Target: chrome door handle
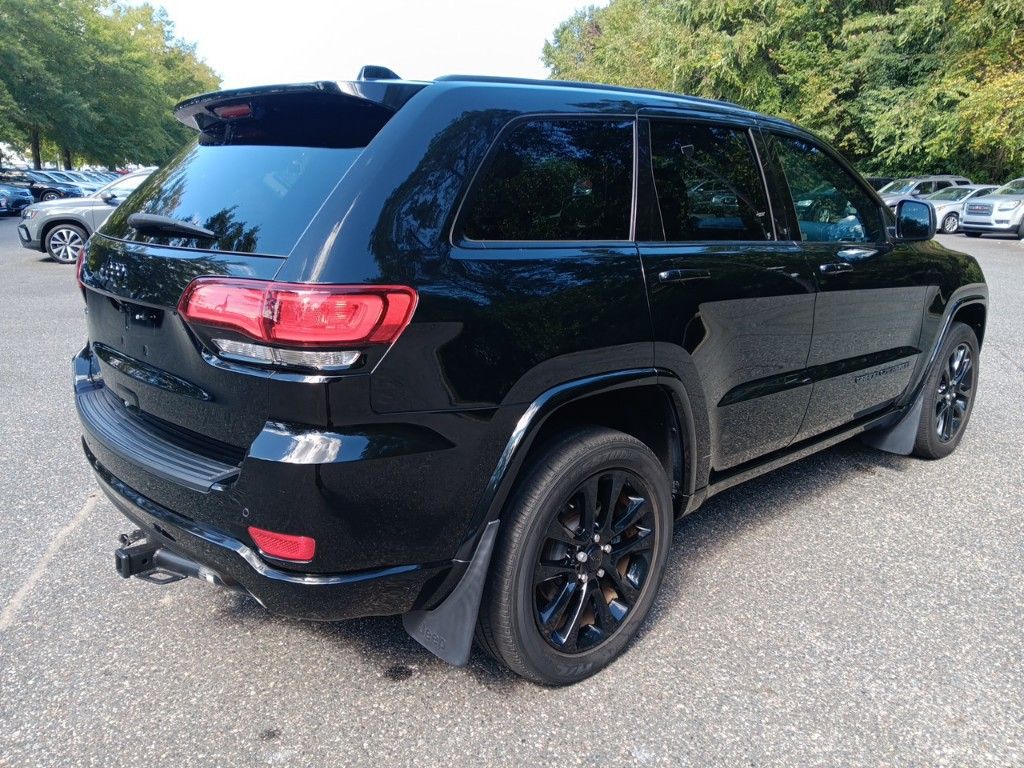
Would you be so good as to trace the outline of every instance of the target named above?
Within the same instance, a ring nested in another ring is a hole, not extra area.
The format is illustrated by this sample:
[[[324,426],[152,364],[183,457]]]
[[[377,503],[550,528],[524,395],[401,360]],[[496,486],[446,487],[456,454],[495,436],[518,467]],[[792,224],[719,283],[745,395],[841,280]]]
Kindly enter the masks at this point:
[[[659,272],[657,276],[660,282],[667,283],[682,283],[710,279],[711,276],[709,270],[693,269],[669,269]]]
[[[820,271],[825,274],[835,274],[849,272],[853,271],[854,266],[846,262],[833,262],[833,263],[820,264]]]

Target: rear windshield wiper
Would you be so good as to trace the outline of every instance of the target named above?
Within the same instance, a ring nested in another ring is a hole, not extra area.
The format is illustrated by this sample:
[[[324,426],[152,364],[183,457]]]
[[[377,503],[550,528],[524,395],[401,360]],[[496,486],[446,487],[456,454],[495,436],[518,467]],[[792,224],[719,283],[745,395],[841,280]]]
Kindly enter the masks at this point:
[[[211,239],[215,239],[216,235],[213,231],[186,221],[177,220],[168,216],[142,213],[134,213],[128,216],[128,225],[141,233],[148,233],[158,235],[167,235]]]

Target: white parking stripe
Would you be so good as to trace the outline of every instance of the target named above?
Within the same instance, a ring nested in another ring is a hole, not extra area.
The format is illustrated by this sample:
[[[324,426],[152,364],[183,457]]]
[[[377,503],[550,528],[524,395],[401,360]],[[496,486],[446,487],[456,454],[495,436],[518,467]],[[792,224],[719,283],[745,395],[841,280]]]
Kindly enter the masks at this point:
[[[98,493],[94,492],[89,495],[80,511],[62,528],[56,534],[28,577],[11,598],[0,614],[0,632],[6,631],[14,622],[15,616],[35,586],[45,573],[51,562],[59,550],[70,536],[80,525],[96,505],[100,498]]]

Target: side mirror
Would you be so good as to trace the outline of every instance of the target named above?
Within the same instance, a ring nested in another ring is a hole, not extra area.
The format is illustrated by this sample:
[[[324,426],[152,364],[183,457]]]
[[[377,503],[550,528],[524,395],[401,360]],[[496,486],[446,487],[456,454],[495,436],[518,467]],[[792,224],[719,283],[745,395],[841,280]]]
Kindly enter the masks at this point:
[[[112,205],[118,205],[117,198],[117,194],[111,191],[107,191],[101,194],[101,199],[105,202]]]
[[[928,203],[915,200],[900,200],[895,209],[896,222],[896,240],[905,242],[929,240],[933,238],[936,232],[937,226],[934,210]]]

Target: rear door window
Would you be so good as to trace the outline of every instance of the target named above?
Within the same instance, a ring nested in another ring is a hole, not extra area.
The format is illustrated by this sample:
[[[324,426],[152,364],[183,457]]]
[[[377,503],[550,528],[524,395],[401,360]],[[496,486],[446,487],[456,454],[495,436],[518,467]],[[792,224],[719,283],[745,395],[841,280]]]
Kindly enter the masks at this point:
[[[463,238],[478,241],[616,241],[629,240],[632,196],[633,126],[632,119],[534,119],[508,129],[482,168],[466,202],[460,227]]]
[[[741,128],[680,121],[652,119],[646,122],[649,126],[650,147],[649,153],[657,205],[653,218],[644,215],[644,228],[648,230],[653,220],[653,232],[640,233],[640,238],[676,242],[699,241],[761,241],[772,239],[764,184],[748,132]]]

